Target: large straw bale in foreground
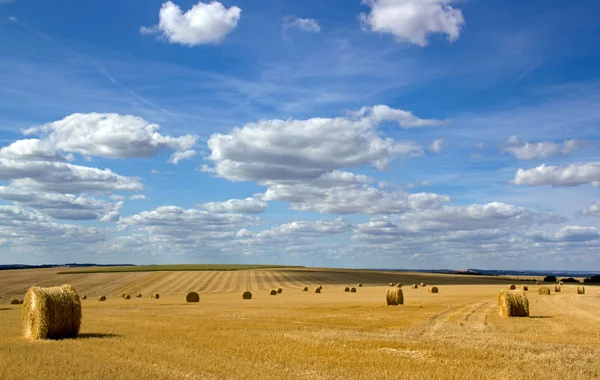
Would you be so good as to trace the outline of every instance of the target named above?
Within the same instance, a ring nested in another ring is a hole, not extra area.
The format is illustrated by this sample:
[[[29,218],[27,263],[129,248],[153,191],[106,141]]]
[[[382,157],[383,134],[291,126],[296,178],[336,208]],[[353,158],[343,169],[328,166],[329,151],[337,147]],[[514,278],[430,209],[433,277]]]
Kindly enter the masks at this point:
[[[550,289],[547,287],[543,287],[539,288],[539,291],[538,291],[540,295],[550,295]]]
[[[401,288],[394,287],[396,288],[389,288],[387,291],[386,297],[386,301],[387,305],[403,305],[404,301],[403,294],[403,292]]]
[[[50,287],[46,288],[38,287],[31,287],[27,292],[24,300],[23,309],[22,320],[25,338],[30,340],[49,339],[68,338],[77,337],[79,332],[82,315],[80,299],[74,288],[70,285],[63,285],[59,287]]]
[[[506,317],[529,317],[529,303],[525,292],[521,290],[517,291],[507,291],[501,290],[498,295],[498,306],[500,315]]]
[[[578,286],[577,289],[577,294],[585,294],[585,287],[583,286]]]
[[[188,292],[186,295],[186,302],[190,303],[195,302],[199,302],[200,300],[199,294],[196,292]]]

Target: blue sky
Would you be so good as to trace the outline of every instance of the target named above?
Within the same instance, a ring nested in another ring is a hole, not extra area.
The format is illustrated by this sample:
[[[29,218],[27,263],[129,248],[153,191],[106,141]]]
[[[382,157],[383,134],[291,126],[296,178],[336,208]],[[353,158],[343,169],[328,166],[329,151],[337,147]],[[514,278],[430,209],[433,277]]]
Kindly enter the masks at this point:
[[[600,268],[600,160],[597,153],[600,130],[600,4],[592,1],[377,0],[301,1],[286,0],[201,2],[121,1],[91,2],[0,0],[0,263],[264,263],[346,267],[433,268],[592,269]]]

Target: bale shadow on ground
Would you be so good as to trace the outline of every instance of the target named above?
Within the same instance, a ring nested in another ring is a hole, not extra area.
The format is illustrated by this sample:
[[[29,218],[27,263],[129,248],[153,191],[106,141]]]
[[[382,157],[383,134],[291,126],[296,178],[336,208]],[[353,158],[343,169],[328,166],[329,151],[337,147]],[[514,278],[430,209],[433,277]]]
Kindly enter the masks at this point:
[[[100,339],[113,338],[117,338],[122,337],[122,335],[110,333],[80,333],[76,339]]]
[[[528,318],[537,319],[546,319],[555,318],[552,316],[548,316],[543,315],[539,316],[531,316]]]

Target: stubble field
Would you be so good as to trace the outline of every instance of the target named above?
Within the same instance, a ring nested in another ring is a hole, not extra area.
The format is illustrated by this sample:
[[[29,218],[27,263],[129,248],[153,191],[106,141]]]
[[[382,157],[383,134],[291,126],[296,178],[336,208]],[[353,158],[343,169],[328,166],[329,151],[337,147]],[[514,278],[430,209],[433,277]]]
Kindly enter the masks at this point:
[[[577,295],[575,285],[564,285],[561,292],[546,296],[538,296],[536,284],[528,283],[531,317],[505,319],[498,316],[496,301],[498,290],[507,288],[511,280],[478,276],[458,276],[292,268],[238,271],[56,274],[58,269],[0,271],[0,379],[240,379],[244,378],[267,379],[587,379],[600,378],[600,290],[586,285],[586,295]],[[29,343],[21,337],[21,305],[9,305],[10,298],[21,298],[30,285],[48,285],[73,284],[80,295],[86,294],[89,299],[82,301],[83,317],[80,338]],[[403,281],[404,306],[385,306],[385,294],[390,282]],[[427,288],[411,289],[410,284],[422,282],[440,287],[440,294],[429,294]],[[201,301],[196,304],[185,304],[184,294],[191,290],[200,292]],[[355,293],[344,293],[343,288],[360,282],[365,285]],[[253,300],[241,300],[241,292],[247,289],[253,292]],[[143,298],[121,299],[120,293],[134,294],[143,293]],[[280,287],[284,293],[270,297],[268,290]],[[148,298],[153,291],[162,294],[158,301]],[[324,286],[321,295],[313,292],[317,285]],[[109,297],[105,302],[95,301],[100,294]]]

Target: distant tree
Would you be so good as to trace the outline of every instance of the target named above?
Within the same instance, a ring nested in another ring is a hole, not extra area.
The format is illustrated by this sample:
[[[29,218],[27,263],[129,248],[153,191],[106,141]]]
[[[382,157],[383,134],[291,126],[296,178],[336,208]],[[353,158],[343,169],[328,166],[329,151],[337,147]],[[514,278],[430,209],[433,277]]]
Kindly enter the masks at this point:
[[[563,281],[565,283],[579,283],[579,281],[571,277],[569,278],[564,278],[559,281]]]
[[[557,282],[557,280],[555,276],[546,276],[543,281],[546,282]]]
[[[584,283],[600,283],[600,275],[595,275],[589,278],[584,279]]]

